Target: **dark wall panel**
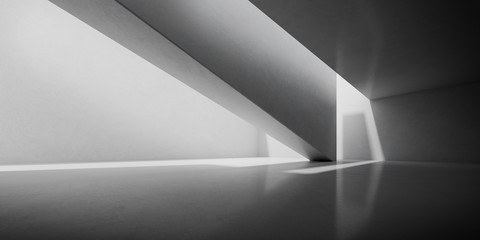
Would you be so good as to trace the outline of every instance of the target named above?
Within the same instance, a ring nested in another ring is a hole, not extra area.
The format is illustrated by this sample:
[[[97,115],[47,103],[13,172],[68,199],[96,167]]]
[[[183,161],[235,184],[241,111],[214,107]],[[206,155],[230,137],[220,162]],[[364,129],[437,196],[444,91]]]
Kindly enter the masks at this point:
[[[461,5],[448,1],[417,0],[399,1],[371,0],[342,1],[299,0],[249,0],[320,58],[360,91],[371,99],[380,98],[440,87],[452,86],[457,84],[471,82],[472,78],[480,75],[477,60],[480,50],[480,38],[477,29],[480,22],[479,1],[462,1]]]
[[[478,105],[480,101],[480,83],[475,83],[445,88],[435,89],[376,100],[372,101],[372,107],[379,134],[386,160],[425,161],[460,162],[472,162],[479,163],[480,145],[480,113]]]

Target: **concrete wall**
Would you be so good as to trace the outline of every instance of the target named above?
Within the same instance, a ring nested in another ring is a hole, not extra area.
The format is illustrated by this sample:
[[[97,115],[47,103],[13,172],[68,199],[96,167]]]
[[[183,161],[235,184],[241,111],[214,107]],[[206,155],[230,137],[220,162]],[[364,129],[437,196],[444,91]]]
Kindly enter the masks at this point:
[[[337,158],[344,160],[384,160],[381,144],[372,111],[370,100],[339,75],[337,75]]]
[[[258,106],[255,102],[246,97],[193,58],[164,36],[130,12],[115,0],[49,0],[58,6],[83,21],[130,50],[202,94],[283,143],[297,152],[312,159],[324,157],[322,153],[278,120]],[[303,106],[298,106],[299,111],[303,111],[308,107],[315,107],[315,101],[311,101]],[[185,19],[178,19],[177,23],[172,17],[165,20],[175,25],[183,24]],[[327,124],[336,118],[323,111],[322,115],[333,117],[329,121],[321,124]],[[195,1],[181,3],[189,5],[188,9],[192,10],[190,4],[200,4]],[[335,148],[335,142],[328,142],[328,147]],[[334,132],[334,128],[323,128],[327,131]],[[221,57],[212,52],[212,57]],[[334,112],[334,99],[332,99],[332,108]],[[281,109],[284,105],[275,105]],[[336,93],[320,97],[327,97]],[[293,108],[294,104],[287,107]],[[164,0],[157,3],[165,3]],[[296,41],[292,37],[290,41]],[[320,71],[316,67],[314,71]],[[331,137],[321,135],[314,136]],[[262,18],[267,18],[262,14]]]
[[[46,1],[27,0],[21,1],[10,0],[2,2],[0,10],[0,28],[2,32],[0,39],[0,164],[106,161],[191,158],[244,157],[253,157],[258,155],[258,133],[257,129],[163,71],[51,3]],[[158,55],[167,59],[174,59],[179,71],[191,71],[192,64],[167,55]],[[160,50],[163,46],[170,51],[173,45],[168,45],[157,45]],[[184,54],[180,49],[178,54]]]
[[[343,159],[349,159],[368,160],[373,159],[373,155],[370,150],[371,149],[370,145],[368,132],[367,127],[367,122],[366,117],[364,113],[359,112],[349,115],[345,115],[343,121]]]
[[[165,0],[161,1],[141,0],[119,0],[126,8],[180,47],[223,80],[320,152],[308,154],[309,158],[319,158],[336,159],[336,136],[335,132],[336,116],[336,73],[289,34],[248,1],[202,0]],[[265,132],[281,141],[292,137],[285,137],[266,128]]]
[[[261,131],[259,131],[258,139],[259,141],[259,149],[258,156],[261,157],[285,158],[303,158],[303,156],[286,146],[282,143],[274,138],[265,133]]]
[[[471,84],[461,85],[418,92],[375,100],[371,102],[375,119],[386,160],[425,161],[464,162],[480,163],[478,156],[480,148],[480,114],[479,110],[480,96],[480,82]]]

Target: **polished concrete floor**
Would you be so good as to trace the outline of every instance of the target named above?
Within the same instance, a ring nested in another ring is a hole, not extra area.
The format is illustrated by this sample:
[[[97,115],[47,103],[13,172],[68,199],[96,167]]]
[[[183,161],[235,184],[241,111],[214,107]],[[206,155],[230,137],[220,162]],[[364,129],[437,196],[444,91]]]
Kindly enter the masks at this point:
[[[367,162],[342,169],[331,168],[332,163],[285,162],[280,164],[255,166],[250,165],[226,166],[208,164],[122,168],[47,170],[37,171],[0,171],[0,239],[228,239],[477,239],[480,220],[480,165],[392,162]]]

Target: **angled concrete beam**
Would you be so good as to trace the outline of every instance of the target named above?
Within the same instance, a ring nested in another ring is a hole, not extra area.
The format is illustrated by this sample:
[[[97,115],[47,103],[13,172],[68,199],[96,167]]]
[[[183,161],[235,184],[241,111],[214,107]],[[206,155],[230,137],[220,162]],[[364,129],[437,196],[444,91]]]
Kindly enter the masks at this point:
[[[336,106],[335,72],[310,52],[248,1],[202,0],[193,1],[187,0],[150,1],[138,0],[134,1],[94,0],[50,0],[57,5],[176,78],[262,130],[304,156],[312,160],[335,160]]]

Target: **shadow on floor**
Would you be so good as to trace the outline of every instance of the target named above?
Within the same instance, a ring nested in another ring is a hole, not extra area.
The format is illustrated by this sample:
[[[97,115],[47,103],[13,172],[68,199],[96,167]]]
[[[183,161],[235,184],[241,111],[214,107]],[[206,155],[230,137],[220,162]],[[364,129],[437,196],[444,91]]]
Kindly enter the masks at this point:
[[[380,162],[316,174],[293,174],[289,170],[327,166],[327,163],[296,162],[276,165],[238,168],[215,166],[187,166],[47,171],[19,172],[0,172],[0,239],[236,239],[423,239],[433,237],[455,237],[459,239],[464,234],[477,234],[474,220],[480,214],[478,187],[480,176],[480,165],[456,165]]]

